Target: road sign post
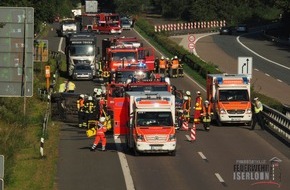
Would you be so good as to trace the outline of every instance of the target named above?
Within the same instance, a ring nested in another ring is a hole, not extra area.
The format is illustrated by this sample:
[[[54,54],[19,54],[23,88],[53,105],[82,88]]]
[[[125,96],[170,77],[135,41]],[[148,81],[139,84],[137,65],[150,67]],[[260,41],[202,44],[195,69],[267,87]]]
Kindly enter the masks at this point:
[[[238,57],[238,74],[246,74],[250,76],[251,79],[252,77],[252,68],[253,64],[252,57]]]
[[[195,41],[196,39],[194,35],[190,34],[188,36],[188,47],[190,52],[193,53],[194,49],[195,49]]]
[[[34,29],[34,9],[31,7],[0,7],[0,42],[1,46],[0,51],[0,65],[1,69],[0,78],[0,97],[29,97],[33,96],[33,51]]]

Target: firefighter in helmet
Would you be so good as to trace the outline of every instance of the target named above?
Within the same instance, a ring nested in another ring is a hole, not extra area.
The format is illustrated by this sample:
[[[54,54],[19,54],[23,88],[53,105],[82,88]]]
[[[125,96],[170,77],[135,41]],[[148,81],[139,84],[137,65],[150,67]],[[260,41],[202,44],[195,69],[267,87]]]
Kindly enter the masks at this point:
[[[179,60],[177,56],[174,56],[171,60],[170,75],[171,77],[176,78],[178,77]]]
[[[87,100],[86,102],[85,100],[85,107],[86,121],[86,125],[89,129],[90,127],[90,125],[95,123],[96,120],[95,111],[96,108],[95,103],[93,100],[92,96],[89,96]]]
[[[202,122],[205,130],[208,131],[209,131],[210,128],[211,116],[212,115],[210,102],[207,100],[205,100],[203,105],[202,114],[201,112],[202,118]]]
[[[159,61],[159,65],[158,69],[159,67],[158,73],[163,74],[164,74],[164,76],[167,71],[167,61],[164,57],[163,55]]]
[[[183,97],[183,113],[185,121],[189,122],[190,114],[190,107],[191,105],[189,97],[186,95]]]
[[[195,124],[199,124],[200,122],[201,113],[202,109],[202,100],[201,93],[202,92],[198,91],[196,93],[195,105],[194,110],[194,122]]]
[[[90,150],[93,151],[95,150],[99,142],[101,141],[102,145],[102,151],[105,151],[106,149],[106,143],[107,143],[105,134],[107,130],[105,122],[106,121],[105,117],[100,117],[99,121],[97,121],[95,127],[96,125],[96,135],[93,145]]]
[[[85,115],[84,110],[84,98],[85,98],[84,94],[81,94],[78,99],[77,102],[78,118],[79,127],[83,127],[83,123],[85,118],[83,117],[85,117],[84,113]]]

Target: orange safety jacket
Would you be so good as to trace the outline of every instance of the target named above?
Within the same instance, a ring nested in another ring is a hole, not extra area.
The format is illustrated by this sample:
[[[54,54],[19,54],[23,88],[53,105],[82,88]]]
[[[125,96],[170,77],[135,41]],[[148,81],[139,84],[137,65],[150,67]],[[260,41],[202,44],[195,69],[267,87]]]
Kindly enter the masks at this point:
[[[198,111],[202,110],[202,98],[203,97],[199,96],[197,98],[196,96],[195,106],[195,110],[200,110]]]
[[[84,111],[84,99],[80,98],[82,99],[78,99],[77,102],[77,107],[78,111]]]
[[[166,69],[167,65],[167,61],[165,59],[161,59],[159,62],[159,68],[164,69]]]
[[[172,62],[172,67],[171,65],[172,69],[177,69],[179,66],[179,60],[177,59],[173,59]]]
[[[211,108],[210,104],[206,107],[204,104],[203,109],[203,115],[206,116],[211,114]]]

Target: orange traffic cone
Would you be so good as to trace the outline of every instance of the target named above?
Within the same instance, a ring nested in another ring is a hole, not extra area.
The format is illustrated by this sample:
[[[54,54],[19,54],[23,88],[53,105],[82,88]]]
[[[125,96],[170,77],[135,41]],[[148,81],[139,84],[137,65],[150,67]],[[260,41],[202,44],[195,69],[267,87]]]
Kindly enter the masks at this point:
[[[188,126],[188,121],[184,120],[186,121],[183,121],[182,126],[182,130],[188,131],[189,127]]]
[[[195,141],[196,139],[196,127],[194,122],[193,125],[191,129],[191,135],[190,133],[191,142]]]

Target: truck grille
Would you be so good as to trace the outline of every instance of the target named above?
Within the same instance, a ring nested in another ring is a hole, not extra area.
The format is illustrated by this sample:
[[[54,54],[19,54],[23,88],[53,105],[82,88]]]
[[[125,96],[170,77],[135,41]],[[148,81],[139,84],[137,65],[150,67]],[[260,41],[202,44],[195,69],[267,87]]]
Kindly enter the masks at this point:
[[[166,142],[167,139],[167,135],[147,135],[145,136],[147,141],[147,142],[152,143],[157,143]]]
[[[244,114],[245,112],[245,110],[227,110],[228,114]]]

